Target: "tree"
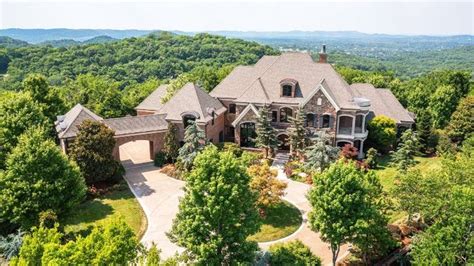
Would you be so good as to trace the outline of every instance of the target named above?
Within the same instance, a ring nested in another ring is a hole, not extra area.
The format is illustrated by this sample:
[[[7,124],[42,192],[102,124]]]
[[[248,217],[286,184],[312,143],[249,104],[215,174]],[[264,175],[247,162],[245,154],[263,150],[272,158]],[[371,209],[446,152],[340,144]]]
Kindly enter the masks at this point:
[[[447,127],[446,132],[449,137],[454,143],[461,144],[466,139],[474,132],[474,96],[468,96],[461,100],[454,113],[452,114],[451,119]]]
[[[265,209],[268,207],[273,206],[281,202],[281,197],[285,194],[284,190],[287,188],[287,184],[281,181],[276,178],[276,173],[272,172],[267,164],[262,164],[260,165],[253,165],[248,168],[248,173],[251,178],[250,187],[254,192],[258,194],[257,202],[256,203],[260,210],[261,215],[264,215]]]
[[[320,258],[312,254],[311,250],[306,246],[299,240],[293,240],[295,241],[274,244],[270,246],[269,251],[271,255],[270,258],[270,265],[284,265],[307,266],[317,266],[322,265]]]
[[[304,166],[312,171],[315,171],[320,173],[324,171],[329,165],[336,161],[339,155],[339,149],[331,145],[327,144],[329,140],[326,136],[323,135],[318,138],[313,146],[309,147],[305,154],[307,158]]]
[[[51,210],[61,217],[83,200],[86,192],[86,188],[78,167],[66,157],[52,140],[48,140],[44,131],[37,128],[32,128],[20,136],[19,143],[8,157],[6,165],[6,171],[0,175],[0,203],[2,207],[0,211],[0,219],[19,225],[26,230],[39,223],[39,214],[43,211]]]
[[[341,245],[355,239],[355,237],[366,229],[366,220],[374,210],[370,200],[371,195],[363,172],[359,171],[353,162],[346,163],[341,160],[330,166],[322,175],[314,178],[312,188],[308,194],[308,198],[312,208],[309,214],[308,218],[311,229],[319,232],[323,241],[329,242],[331,248],[333,265],[335,265]]]
[[[147,97],[154,91],[157,89],[161,82],[155,78],[151,78],[142,83],[137,83],[131,84],[124,88],[122,92],[122,102],[126,108],[126,112],[131,115],[136,115],[135,107],[136,107]]]
[[[357,159],[358,152],[357,148],[350,144],[345,144],[342,148],[340,152],[341,159],[342,158],[346,160],[353,160]]]
[[[450,200],[449,209],[443,211],[440,215],[440,219],[424,231],[415,236],[410,254],[412,258],[412,263],[417,265],[427,263],[433,265],[470,265],[474,256],[474,240],[472,232],[472,226],[474,222],[474,211],[471,209],[474,204],[474,189],[467,187],[456,187],[451,191],[452,195]]]
[[[30,74],[23,82],[23,89],[25,92],[29,92],[32,97],[32,99],[42,105],[43,113],[50,121],[52,123],[56,120],[56,116],[65,112],[66,110],[65,104],[59,96],[57,91],[53,89],[49,86],[48,82],[44,76],[36,74]]]
[[[418,133],[419,139],[421,146],[422,151],[425,152],[432,152],[433,148],[435,148],[436,144],[435,135],[432,125],[433,125],[430,112],[425,110],[426,111],[420,111],[420,113],[417,117],[416,122],[416,129]]]
[[[186,248],[186,253],[189,257],[190,262],[199,264],[226,265],[233,263],[249,263],[253,262],[257,248],[256,243],[247,241],[247,237],[257,232],[259,228],[259,218],[256,206],[257,195],[249,188],[250,177],[243,164],[231,152],[219,152],[215,146],[209,145],[194,159],[194,168],[187,177],[184,197],[180,200],[178,213],[174,221],[170,235],[173,241]]]
[[[154,266],[159,265],[160,261],[160,254],[161,252],[153,242],[152,245],[148,251],[147,250],[146,259],[146,266]]]
[[[0,256],[8,260],[18,255],[21,246],[23,241],[23,236],[25,232],[19,229],[16,233],[13,233],[6,236],[7,237],[0,236]]]
[[[414,156],[419,154],[420,145],[417,134],[410,129],[408,129],[402,134],[398,149],[397,151],[393,153],[391,160],[391,165],[395,166],[399,171],[406,172],[408,168],[416,164],[416,159],[415,161]]]
[[[291,124],[289,129],[290,133],[289,135],[292,151],[295,152],[299,157],[302,154],[305,148],[307,140],[306,135],[305,126],[304,128],[305,120],[305,115],[304,110],[300,109],[296,112],[296,117],[290,117],[290,122]]]
[[[173,123],[169,122],[171,123],[168,123],[168,130],[164,138],[163,151],[166,155],[167,162],[168,161],[175,162],[179,154],[179,147],[178,130],[177,126]]]
[[[368,125],[369,135],[367,140],[372,147],[377,149],[378,151],[387,152],[392,149],[392,145],[396,142],[396,124],[394,120],[385,116],[381,115],[375,117],[369,121]]]
[[[259,110],[259,114],[257,118],[256,140],[256,146],[264,149],[265,153],[265,158],[268,158],[269,151],[277,147],[278,142],[275,131],[271,124],[271,120],[269,117],[269,110],[267,106],[264,106]]]
[[[378,165],[377,158],[377,150],[373,148],[370,148],[367,152],[365,161],[371,170],[377,168],[377,163]]]
[[[111,178],[118,172],[118,164],[114,159],[112,153],[115,146],[114,131],[112,130],[102,123],[97,121],[84,120],[78,128],[78,133],[74,141],[71,146],[69,153],[71,158],[76,161],[79,166],[87,184],[92,184],[99,181],[109,180]]]
[[[429,109],[431,111],[433,120],[433,124],[435,128],[444,128],[449,121],[449,119],[456,108],[460,99],[456,91],[455,87],[450,85],[440,85],[436,90],[430,98]]]
[[[204,147],[207,144],[204,131],[198,126],[196,122],[191,122],[190,120],[190,125],[186,129],[184,135],[184,144],[179,150],[179,154],[177,158],[178,164],[186,170],[189,171],[193,165],[194,160],[198,154]]]
[[[4,168],[7,155],[17,145],[19,136],[25,132],[29,128],[37,126],[43,127],[47,127],[48,123],[48,119],[43,114],[41,105],[34,102],[30,95],[23,93],[6,93],[1,95],[0,96],[0,169]]]
[[[74,241],[70,241],[63,245],[61,241],[63,235],[58,230],[57,226],[53,228],[44,228],[46,227],[33,228],[31,235],[25,236],[23,244],[20,251],[19,257],[11,261],[11,265],[111,265],[125,265],[131,263],[137,256],[138,242],[131,228],[122,220],[117,220],[113,219],[104,225],[96,225],[90,234],[84,238],[79,237]]]

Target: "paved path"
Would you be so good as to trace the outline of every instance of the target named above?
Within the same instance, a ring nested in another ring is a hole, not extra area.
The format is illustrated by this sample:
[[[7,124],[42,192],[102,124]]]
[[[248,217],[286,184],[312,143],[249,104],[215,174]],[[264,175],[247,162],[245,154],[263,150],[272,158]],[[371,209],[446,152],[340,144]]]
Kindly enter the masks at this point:
[[[303,214],[303,226],[294,234],[282,240],[269,243],[260,243],[259,246],[263,249],[268,249],[269,246],[277,242],[288,241],[299,239],[312,250],[312,252],[321,258],[323,265],[331,265],[332,254],[328,244],[320,239],[320,234],[315,232],[310,229],[307,219],[308,212],[312,209],[306,197],[307,192],[310,188],[310,185],[288,179],[283,170],[285,168],[283,167],[287,160],[284,155],[278,154],[272,166],[278,170],[278,178],[288,183],[286,194],[283,198],[296,206]],[[347,245],[341,247],[339,258],[345,257],[347,250]]]
[[[122,162],[126,169],[126,173],[125,177],[137,199],[142,207],[147,218],[147,229],[140,242],[149,247],[153,241],[161,251],[161,257],[165,259],[172,256],[177,252],[181,252],[184,250],[170,241],[166,234],[171,228],[173,219],[178,211],[179,198],[185,194],[182,189],[184,182],[167,176],[159,172],[159,168],[155,167],[147,157],[140,157],[141,154],[148,149],[148,142],[142,143],[138,141],[125,144],[120,147],[121,158]],[[144,145],[144,150],[139,147]]]
[[[178,211],[179,198],[185,194],[182,189],[184,182],[167,176],[159,172],[158,168],[154,167],[150,159],[143,155],[148,151],[148,142],[137,141],[122,145],[120,148],[121,160],[126,169],[126,179],[142,207],[148,219],[148,227],[142,239],[142,243],[148,246],[153,242],[162,250],[161,256],[165,259],[184,250],[171,242],[165,234],[171,229],[172,221]],[[306,198],[306,194],[310,187],[309,185],[288,179],[283,171],[283,165],[287,161],[287,157],[278,154],[273,166],[278,169],[278,178],[283,180],[288,183],[284,199],[295,205],[303,214],[303,224],[296,233],[288,237],[278,241],[262,243],[258,245],[263,249],[267,249],[272,244],[277,242],[288,241],[295,239],[299,239],[309,247],[317,255],[322,259],[323,265],[329,265],[331,262],[331,252],[328,245],[320,239],[319,234],[310,230],[307,223],[307,214],[310,209],[310,204]],[[347,250],[346,245],[341,249],[340,256],[341,258]]]

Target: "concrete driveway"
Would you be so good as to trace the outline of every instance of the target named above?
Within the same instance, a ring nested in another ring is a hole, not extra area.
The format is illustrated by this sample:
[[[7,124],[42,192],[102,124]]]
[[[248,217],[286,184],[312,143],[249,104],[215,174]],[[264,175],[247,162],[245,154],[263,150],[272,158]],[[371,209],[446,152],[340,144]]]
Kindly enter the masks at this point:
[[[183,187],[184,182],[167,176],[159,172],[159,168],[153,166],[152,162],[146,155],[148,151],[148,141],[137,141],[125,144],[120,147],[121,160],[126,169],[126,178],[133,192],[144,210],[148,220],[148,228],[142,239],[142,243],[148,246],[153,242],[162,250],[161,258],[167,258],[174,255],[176,252],[181,253],[184,249],[179,247],[170,241],[166,234],[171,228],[173,219],[178,211],[179,198],[184,195]],[[287,178],[282,169],[283,161],[277,161],[274,165],[278,170],[278,178],[288,183],[284,199],[295,205],[303,214],[303,225],[293,234],[286,238],[271,242],[259,243],[260,247],[265,250],[272,244],[282,242],[298,239],[310,247],[313,253],[320,257],[324,265],[330,265],[332,256],[329,245],[320,239],[320,235],[310,229],[307,220],[307,215],[311,208],[306,196],[307,191],[311,188],[309,185],[294,181]],[[347,253],[347,244],[340,249],[339,258],[344,257]]]
[[[125,178],[143,209],[147,218],[147,229],[141,240],[142,243],[149,247],[153,241],[162,252],[161,257],[165,259],[183,251],[184,250],[170,241],[166,234],[171,228],[173,219],[178,211],[179,198],[185,194],[182,189],[184,182],[167,176],[159,172],[159,168],[155,167],[149,158],[143,154],[147,155],[148,147],[148,141],[138,141],[125,144],[120,147],[121,160],[126,170]]]

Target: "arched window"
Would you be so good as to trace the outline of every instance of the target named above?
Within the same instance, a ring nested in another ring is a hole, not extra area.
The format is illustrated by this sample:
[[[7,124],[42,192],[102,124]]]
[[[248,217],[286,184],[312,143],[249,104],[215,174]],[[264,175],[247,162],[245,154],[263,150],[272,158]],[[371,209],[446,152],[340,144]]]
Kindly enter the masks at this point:
[[[282,96],[287,97],[292,97],[292,86],[290,85],[283,85],[282,88]]]
[[[289,117],[292,117],[292,109],[287,107],[284,107],[280,109],[280,122],[289,122]]]
[[[318,106],[322,105],[322,98],[318,98],[317,100],[317,104]]]
[[[186,128],[191,124],[191,120],[193,123],[196,119],[196,117],[192,115],[188,114],[183,116],[183,122],[184,128]]]
[[[306,116],[306,121],[305,121],[306,126],[312,127],[316,127],[316,118],[314,114],[310,113],[309,112]]]
[[[326,114],[322,116],[322,123],[321,127],[324,128],[329,128],[330,126],[330,115]]]

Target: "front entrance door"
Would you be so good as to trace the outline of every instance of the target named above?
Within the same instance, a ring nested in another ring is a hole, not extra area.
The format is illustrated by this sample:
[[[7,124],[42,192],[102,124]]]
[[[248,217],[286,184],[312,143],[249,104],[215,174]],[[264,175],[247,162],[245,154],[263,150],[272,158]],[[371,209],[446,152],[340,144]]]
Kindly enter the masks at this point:
[[[279,142],[278,145],[278,149],[280,150],[289,151],[290,149],[289,136],[285,134],[281,134],[277,137]]]

